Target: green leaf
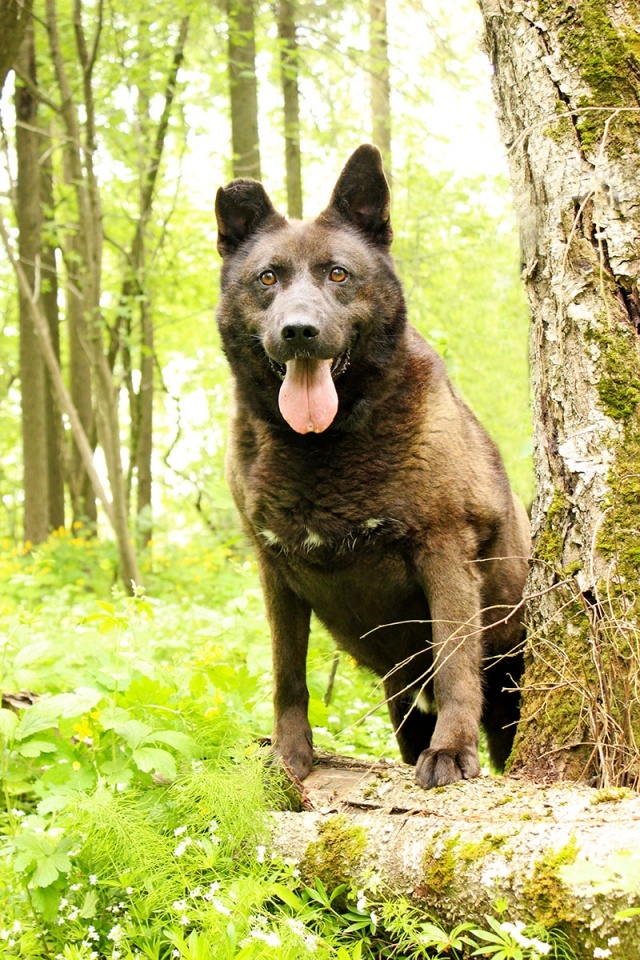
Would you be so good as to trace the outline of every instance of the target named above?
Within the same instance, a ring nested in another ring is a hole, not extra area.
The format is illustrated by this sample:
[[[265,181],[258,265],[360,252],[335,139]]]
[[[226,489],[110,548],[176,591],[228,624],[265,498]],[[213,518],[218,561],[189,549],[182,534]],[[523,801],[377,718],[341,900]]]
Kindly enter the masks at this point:
[[[26,645],[17,652],[14,658],[14,668],[18,670],[24,667],[32,667],[35,661],[37,660],[49,649],[50,645],[48,641],[41,640]]]
[[[92,919],[96,914],[96,908],[98,899],[96,891],[91,890],[86,893],[83,904],[78,915],[84,919]]]
[[[103,699],[104,693],[93,688],[79,687],[75,692],[59,694],[48,698],[43,698],[25,710],[15,734],[16,739],[23,740],[37,732],[54,727],[60,718],[73,718],[88,712]]]
[[[122,723],[114,723],[112,726],[113,730],[125,740],[133,750],[149,740],[149,734],[153,733],[153,728],[149,725],[133,718]]]
[[[304,908],[304,903],[300,897],[299,897],[283,884],[276,883],[273,884],[271,889],[274,895],[280,899],[295,912],[299,912]]]
[[[0,709],[0,735],[8,740],[12,740],[14,736],[19,723],[19,718],[12,710],[6,709]]]
[[[56,697],[40,700],[26,709],[15,731],[15,738],[20,741],[38,732],[55,726],[61,714],[61,707]]]
[[[29,740],[21,745],[18,749],[18,753],[24,757],[36,757],[43,753],[51,753],[56,751],[57,749],[56,745],[47,741],[33,740]]]
[[[32,879],[35,886],[40,887],[44,887],[48,886],[55,881],[60,873],[68,874],[71,871],[72,865],[65,853],[55,852],[51,856],[39,861],[35,872]]]
[[[167,751],[158,748],[148,747],[141,747],[133,751],[133,760],[141,771],[149,773],[155,772],[170,779],[175,779],[177,772],[176,762],[174,756]]]
[[[147,738],[151,742],[162,742],[176,749],[180,754],[190,757],[199,753],[199,749],[194,739],[188,735],[179,731],[169,730],[162,730],[155,732]]]

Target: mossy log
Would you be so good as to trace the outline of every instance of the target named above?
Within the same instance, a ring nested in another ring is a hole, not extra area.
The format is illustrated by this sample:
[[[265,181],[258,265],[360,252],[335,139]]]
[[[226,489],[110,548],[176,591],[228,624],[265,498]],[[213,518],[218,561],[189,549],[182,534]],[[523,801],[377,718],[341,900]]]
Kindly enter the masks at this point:
[[[406,896],[445,926],[496,914],[496,905],[502,900],[503,918],[561,931],[578,958],[608,955],[614,960],[631,960],[640,956],[640,915],[616,920],[616,913],[640,905],[640,849],[637,840],[640,823],[640,797],[624,789],[597,790],[581,784],[541,786],[517,778],[485,776],[429,791],[422,790],[414,782],[412,767],[382,762],[367,764],[341,757],[323,756],[303,785],[301,810],[276,813],[275,848],[283,855],[296,858],[307,883],[319,877],[329,889],[353,879],[362,883],[373,871],[379,875],[386,896]]]

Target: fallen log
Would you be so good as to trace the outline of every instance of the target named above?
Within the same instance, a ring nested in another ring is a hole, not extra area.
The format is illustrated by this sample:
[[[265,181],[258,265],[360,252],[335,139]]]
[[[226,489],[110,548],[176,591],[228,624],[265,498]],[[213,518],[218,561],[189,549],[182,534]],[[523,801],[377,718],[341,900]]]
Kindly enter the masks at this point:
[[[351,879],[362,884],[374,871],[388,896],[406,896],[445,926],[498,914],[505,920],[559,930],[578,958],[607,957],[622,960],[640,959],[640,898],[640,797],[624,789],[595,790],[586,785],[571,783],[542,786],[511,777],[486,776],[425,792],[414,783],[412,768],[400,763],[378,762],[370,764],[324,754],[301,788],[301,811],[277,812],[274,845],[279,854],[298,859],[304,877],[311,883],[317,875],[329,889]]]

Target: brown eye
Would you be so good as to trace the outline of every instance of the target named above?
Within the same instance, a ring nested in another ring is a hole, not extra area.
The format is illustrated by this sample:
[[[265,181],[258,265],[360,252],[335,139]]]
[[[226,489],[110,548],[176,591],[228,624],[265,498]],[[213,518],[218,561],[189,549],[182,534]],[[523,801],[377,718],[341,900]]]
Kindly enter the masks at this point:
[[[337,266],[332,268],[329,274],[329,279],[335,282],[340,283],[345,281],[348,277],[348,272],[342,267]]]
[[[275,284],[277,280],[276,276],[274,272],[270,270],[266,270],[261,273],[259,277],[260,283],[265,286],[271,286]]]

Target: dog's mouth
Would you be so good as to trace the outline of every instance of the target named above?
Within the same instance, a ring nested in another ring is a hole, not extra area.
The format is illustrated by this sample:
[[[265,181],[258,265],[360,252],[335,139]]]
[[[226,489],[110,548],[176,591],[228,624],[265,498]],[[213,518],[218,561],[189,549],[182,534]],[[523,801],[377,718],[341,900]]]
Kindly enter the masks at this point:
[[[334,380],[346,371],[350,362],[350,347],[336,358],[322,359],[305,356],[295,357],[283,364],[278,363],[269,358],[270,363],[276,374],[283,382],[279,392],[279,408],[283,417],[292,429],[301,434],[324,432],[334,420],[338,410],[338,398]]]

